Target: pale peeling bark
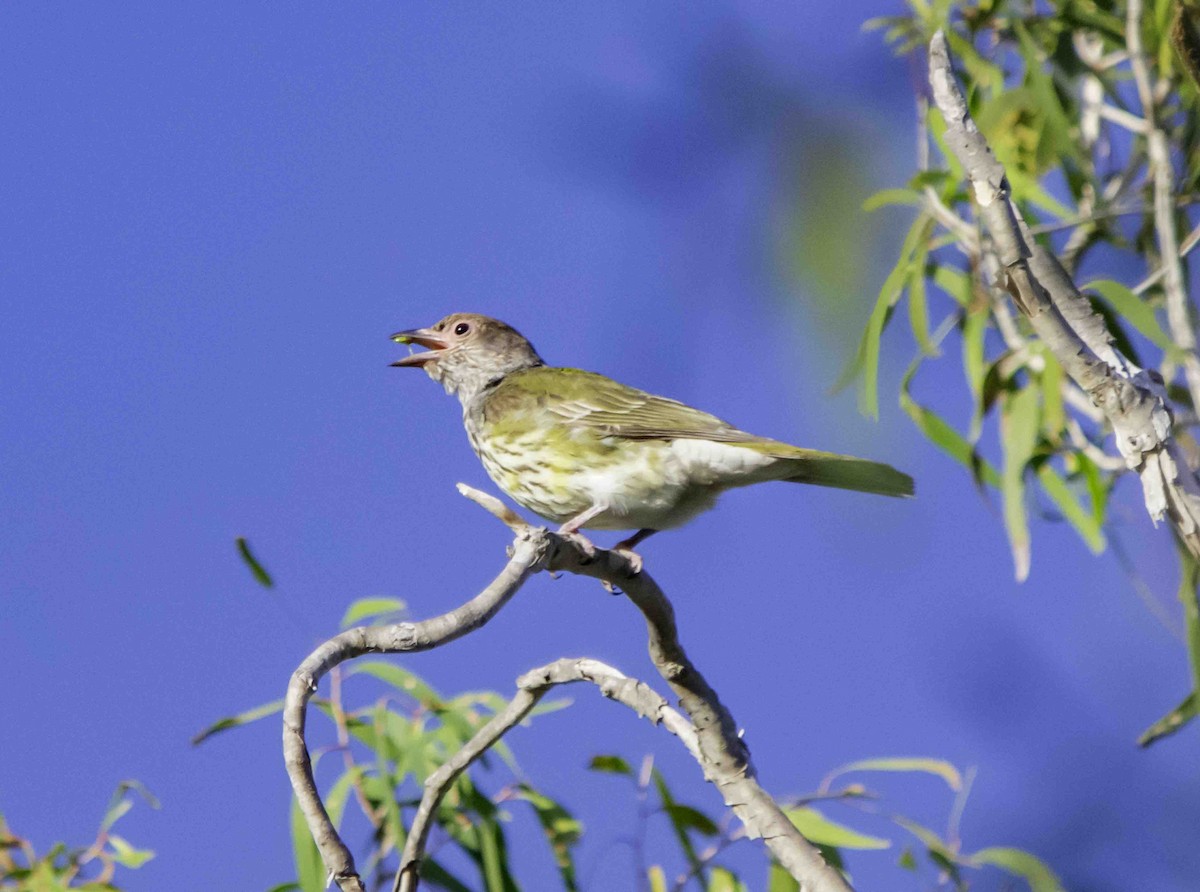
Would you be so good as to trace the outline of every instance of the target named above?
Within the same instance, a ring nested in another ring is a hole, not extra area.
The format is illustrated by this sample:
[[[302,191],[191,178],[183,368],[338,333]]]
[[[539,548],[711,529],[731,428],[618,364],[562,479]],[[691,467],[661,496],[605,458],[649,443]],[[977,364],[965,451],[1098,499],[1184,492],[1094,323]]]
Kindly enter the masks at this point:
[[[454,640],[486,623],[519,589],[529,576],[542,570],[567,572],[599,579],[612,589],[620,588],[642,613],[648,628],[650,654],[656,668],[679,698],[690,723],[645,685],[592,660],[563,660],[527,674],[518,681],[519,691],[508,707],[485,725],[431,780],[412,835],[426,834],[438,799],[457,775],[531,709],[550,686],[575,680],[597,682],[603,692],[664,726],[683,741],[752,838],[762,838],[778,862],[797,880],[803,892],[852,892],[847,882],[794,827],[777,803],[757,783],[747,749],[731,716],[679,644],[672,605],[637,560],[624,553],[597,549],[579,537],[561,535],[530,526],[496,499],[460,484],[458,489],[506,523],[516,534],[508,564],[486,589],[461,607],[428,621],[347,630],[319,646],[292,675],[283,712],[285,764],[301,809],[332,881],[343,892],[366,892],[351,855],[333,825],[317,791],[304,738],[306,707],[322,676],[343,661],[369,653],[398,653],[428,650]],[[415,889],[424,840],[407,843],[396,888]]]
[[[931,41],[929,53],[929,78],[935,102],[946,122],[945,142],[962,165],[972,187],[980,215],[995,246],[1002,268],[1002,282],[1032,327],[1066,371],[1104,414],[1113,430],[1117,447],[1129,468],[1139,474],[1147,510],[1155,523],[1166,517],[1192,553],[1200,557],[1200,486],[1172,435],[1172,414],[1160,377],[1134,365],[1117,350],[1102,319],[1095,314],[1057,258],[1035,241],[1011,198],[1005,172],[972,119],[953,73],[945,36],[940,30]]]

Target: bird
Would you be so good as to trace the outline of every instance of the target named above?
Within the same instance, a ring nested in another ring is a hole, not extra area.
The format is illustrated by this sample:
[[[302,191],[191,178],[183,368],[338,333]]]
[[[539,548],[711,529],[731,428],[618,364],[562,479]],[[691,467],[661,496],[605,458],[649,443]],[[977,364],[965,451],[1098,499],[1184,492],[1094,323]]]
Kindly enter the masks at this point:
[[[751,434],[689,405],[628,386],[595,372],[547,365],[527,338],[504,322],[474,313],[454,313],[429,327],[406,330],[390,335],[394,342],[426,348],[390,364],[396,367],[420,368],[460,400],[468,441],[494,483],[521,506],[560,526],[558,533],[585,541],[580,529],[637,531],[614,547],[636,558],[633,549],[652,533],[681,526],[712,507],[725,490],[776,479],[896,497],[913,496],[913,478],[884,463],[800,447]]]

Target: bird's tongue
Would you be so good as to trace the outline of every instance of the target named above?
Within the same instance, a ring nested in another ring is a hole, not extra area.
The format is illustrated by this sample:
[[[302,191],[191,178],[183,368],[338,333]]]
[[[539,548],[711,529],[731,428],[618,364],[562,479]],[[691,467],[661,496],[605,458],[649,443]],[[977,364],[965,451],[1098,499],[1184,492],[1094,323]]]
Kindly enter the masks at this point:
[[[442,351],[449,347],[449,343],[438,333],[429,329],[417,329],[398,332],[392,335],[391,339],[397,343],[409,345],[415,344],[428,348],[428,352],[411,354],[390,365],[397,367],[419,367],[430,361],[438,358]]]

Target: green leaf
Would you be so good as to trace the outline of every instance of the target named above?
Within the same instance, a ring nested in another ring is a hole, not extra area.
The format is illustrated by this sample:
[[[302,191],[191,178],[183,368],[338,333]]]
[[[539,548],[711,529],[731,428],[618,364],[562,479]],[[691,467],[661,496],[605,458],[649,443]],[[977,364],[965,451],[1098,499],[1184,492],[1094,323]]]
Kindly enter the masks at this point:
[[[706,836],[718,836],[721,830],[710,817],[693,807],[677,803],[663,806],[663,810],[668,816],[675,827],[682,830],[694,830]]]
[[[237,537],[235,541],[241,558],[250,569],[257,582],[266,588],[272,588],[274,584],[272,577],[252,553],[247,541],[244,537]]]
[[[767,892],[801,892],[799,883],[781,866],[776,862],[772,862],[769,869]]]
[[[917,403],[910,394],[910,386],[921,361],[919,357],[910,366],[901,381],[899,399],[901,408],[932,443],[969,469],[975,479],[996,487],[1000,485],[1000,476],[993,466],[977,453],[972,443],[933,411]]]
[[[1192,676],[1193,692],[1200,692],[1200,594],[1197,589],[1200,584],[1200,563],[1182,544],[1177,542],[1177,549],[1180,557],[1181,577],[1178,594],[1183,610],[1185,621],[1185,631]]]
[[[925,846],[931,858],[951,876],[957,885],[961,885],[961,877],[957,866],[960,859],[957,852],[935,832],[913,821],[897,816],[892,819],[899,825],[918,838]]]
[[[373,727],[375,731],[376,739],[374,766],[377,777],[384,788],[380,797],[380,803],[383,807],[383,838],[390,841],[397,850],[402,849],[406,835],[399,804],[396,800],[395,789],[396,783],[389,769],[388,762],[391,749],[396,748],[391,735],[391,726],[397,721],[406,726],[402,731],[407,731],[407,723],[388,709],[386,700],[379,700],[373,711]],[[405,764],[409,765],[412,761],[405,757]],[[397,757],[397,771],[399,771],[399,761]]]
[[[975,853],[968,858],[970,862],[977,865],[990,865],[998,867],[1027,881],[1032,892],[1064,892],[1064,888],[1057,877],[1043,861],[1030,853],[1020,849],[1004,847],[990,847]]]
[[[903,205],[919,207],[921,203],[921,197],[910,189],[902,188],[892,188],[881,190],[873,194],[864,201],[862,208],[865,212],[873,212],[885,206],[892,206]]]
[[[296,867],[298,883],[303,892],[323,892],[325,885],[325,869],[318,850],[313,840],[297,801],[293,796],[291,811],[291,830],[294,862]]]
[[[816,844],[851,849],[872,850],[889,848],[891,844],[889,840],[860,833],[846,826],[829,819],[816,809],[807,806],[785,809],[785,813],[789,819],[805,838]]]
[[[1121,283],[1110,280],[1096,280],[1088,283],[1080,290],[1087,291],[1095,291],[1118,314],[1154,344],[1173,356],[1177,356],[1179,352],[1178,348],[1159,323],[1153,308],[1130,289]]]
[[[704,882],[706,875],[705,866],[699,857],[688,832],[694,826],[693,822],[697,820],[703,821],[704,816],[696,810],[679,805],[674,798],[661,772],[654,768],[652,777],[660,798],[662,811],[667,815],[673,831],[691,872]]]
[[[499,825],[492,819],[483,819],[478,826],[479,832],[481,863],[481,874],[485,881],[488,892],[515,892],[516,886],[509,874],[506,862],[507,856]]]
[[[117,820],[130,810],[133,804],[128,795],[131,792],[136,792],[152,808],[156,809],[160,808],[160,804],[156,797],[139,781],[132,779],[127,779],[119,783],[110,799],[105,812],[101,820],[100,831],[105,833],[115,824]],[[0,830],[3,830],[3,821],[0,819]]]
[[[453,892],[473,892],[472,888],[452,874],[437,861],[427,858],[422,862],[421,871],[421,878],[430,884]]]
[[[335,828],[340,826],[346,803],[350,792],[354,784],[360,780],[363,775],[364,769],[358,765],[351,765],[339,778],[323,798],[324,804],[329,817]]]
[[[899,757],[897,758],[876,758],[860,760],[841,766],[830,774],[824,781],[823,790],[833,778],[854,771],[917,772],[927,773],[942,778],[954,792],[962,790],[962,777],[954,765],[944,760],[919,757]]]
[[[907,288],[910,325],[915,339],[922,352],[927,356],[934,357],[940,356],[940,351],[931,339],[926,288],[926,270],[929,252],[929,236],[933,234],[931,223],[925,237],[918,246],[911,264]]]
[[[516,788],[515,798],[522,799],[531,805],[552,849],[564,888],[570,892],[575,892],[578,888],[574,863],[571,849],[580,839],[583,829],[582,824],[559,803],[535,790],[527,784],[523,783]]]
[[[281,712],[284,705],[284,700],[280,699],[229,717],[223,718],[203,730],[191,739],[192,744],[197,745],[212,736],[223,731],[246,724],[271,715]]]
[[[107,837],[107,843],[112,849],[112,857],[115,862],[131,869],[137,869],[153,858],[156,854],[150,850],[135,848],[122,837],[110,833]]]
[[[377,660],[365,660],[354,664],[347,672],[347,676],[360,675],[368,675],[376,678],[407,694],[419,703],[431,708],[438,708],[443,704],[443,698],[417,675],[395,664]]]
[[[706,892],[748,892],[747,886],[731,871],[723,867],[718,866],[711,869],[709,880]]]
[[[928,240],[933,224],[925,214],[920,214],[911,226],[901,247],[899,260],[884,281],[855,354],[846,366],[834,386],[833,391],[842,389],[861,374],[860,410],[874,419],[878,416],[878,373],[881,335],[893,309],[900,299],[909,276],[914,254],[920,244]]]
[[[1039,376],[1042,396],[1042,427],[1048,437],[1054,442],[1060,441],[1060,434],[1066,426],[1066,414],[1063,402],[1062,387],[1064,376],[1062,367],[1049,349],[1043,344],[1039,344],[1039,354],[1043,360],[1043,367]]]
[[[588,768],[594,771],[621,774],[632,777],[633,771],[627,762],[621,757],[614,755],[596,755],[589,761]]]
[[[560,711],[569,707],[574,703],[573,699],[566,697],[549,700],[544,700],[539,702],[529,713],[529,718],[532,718]]]
[[[1139,737],[1137,742],[1139,746],[1145,747],[1156,741],[1177,731],[1194,718],[1200,710],[1200,698],[1194,690],[1184,699],[1180,705],[1152,725]]]
[[[977,405],[982,405],[983,386],[986,375],[985,344],[986,333],[988,329],[989,314],[985,311],[967,312],[963,322],[962,337],[963,367],[972,398]]]
[[[360,598],[351,604],[341,619],[340,627],[344,629],[355,625],[365,618],[370,618],[374,620],[370,625],[377,625],[392,622],[405,613],[407,606],[403,600],[389,597]]]
[[[1038,466],[1036,472],[1038,480],[1046,494],[1051,498],[1065,519],[1074,527],[1089,549],[1095,554],[1102,554],[1108,544],[1097,517],[1085,509],[1077,500],[1068,484],[1047,461]]]
[[[948,266],[940,265],[934,269],[932,278],[935,284],[944,292],[965,309],[973,309],[977,303],[974,299],[974,288],[973,283],[969,275],[962,271]],[[987,309],[988,305],[984,303],[973,310],[973,314],[982,314],[985,320],[988,316]]]
[[[1016,581],[1024,581],[1028,576],[1030,564],[1030,540],[1025,499],[1024,474],[1036,447],[1039,428],[1039,394],[1033,387],[1025,386],[1005,393],[1001,401],[1001,433],[1003,445],[1004,465],[1001,481],[1005,524],[1014,561]]]

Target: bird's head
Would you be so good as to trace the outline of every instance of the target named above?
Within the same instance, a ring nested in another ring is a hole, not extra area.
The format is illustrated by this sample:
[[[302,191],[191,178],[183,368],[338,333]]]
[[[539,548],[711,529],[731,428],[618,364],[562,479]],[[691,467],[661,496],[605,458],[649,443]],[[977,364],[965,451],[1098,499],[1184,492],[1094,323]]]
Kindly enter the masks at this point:
[[[544,364],[530,342],[514,329],[501,321],[477,314],[457,313],[446,317],[431,327],[398,332],[391,336],[392,340],[404,344],[416,344],[428,349],[424,352],[411,354],[392,364],[397,367],[423,367],[431,378],[442,383],[448,393],[456,393],[464,404],[488,385],[514,371]]]

